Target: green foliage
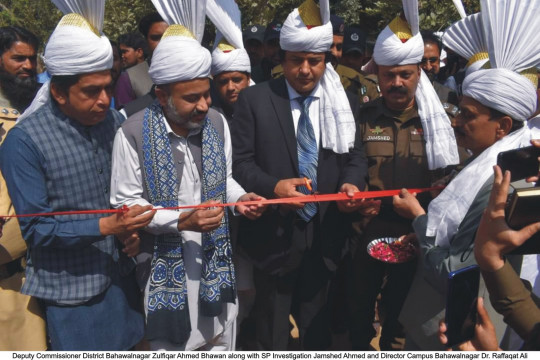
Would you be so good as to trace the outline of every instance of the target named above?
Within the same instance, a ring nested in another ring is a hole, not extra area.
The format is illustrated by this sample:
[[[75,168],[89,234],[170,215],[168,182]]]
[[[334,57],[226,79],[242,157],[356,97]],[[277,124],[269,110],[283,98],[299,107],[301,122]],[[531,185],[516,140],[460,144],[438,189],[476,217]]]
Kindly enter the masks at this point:
[[[50,0],[0,0],[0,26],[15,25],[26,27],[37,35],[43,42],[47,40],[62,15],[55,7]],[[395,16],[401,11],[401,0],[331,0],[331,7],[334,12],[343,17],[348,24],[360,24],[373,38]],[[104,33],[114,40],[121,34],[137,30],[138,21],[146,14],[155,10],[150,0],[107,0],[105,14]],[[242,21],[244,26],[255,23],[266,24],[275,18],[284,21],[288,13],[295,7],[301,4],[303,0],[236,0],[242,12]],[[458,20],[459,16],[451,0],[420,0],[421,5],[420,12],[421,28],[437,31],[445,28],[454,21]],[[469,14],[479,11],[479,0],[463,0],[466,9]]]
[[[50,0],[4,0],[0,2],[0,26],[16,25],[27,28],[35,34],[43,41],[49,37],[61,17],[61,12],[59,12]]]
[[[116,41],[120,35],[130,32],[138,31],[138,23],[140,19],[148,13],[155,12],[155,9],[150,0],[143,1],[139,0],[135,1],[119,0],[107,0],[106,4],[104,26],[103,32],[111,39]]]
[[[43,43],[48,39],[62,15],[50,0],[2,0],[0,3],[0,26],[16,25],[24,27],[28,29],[37,35]],[[122,34],[133,31],[137,31],[138,22],[145,14],[156,11],[150,0],[136,0],[132,1],[124,0],[108,0],[106,4],[104,26],[103,32],[111,39],[115,40]]]

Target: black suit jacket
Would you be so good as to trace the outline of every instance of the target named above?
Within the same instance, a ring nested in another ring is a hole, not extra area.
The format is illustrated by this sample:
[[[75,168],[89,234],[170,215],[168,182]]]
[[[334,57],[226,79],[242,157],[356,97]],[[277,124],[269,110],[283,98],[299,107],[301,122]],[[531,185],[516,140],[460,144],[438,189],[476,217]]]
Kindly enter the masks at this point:
[[[299,177],[296,138],[288,93],[284,77],[259,84],[242,91],[236,104],[231,129],[233,148],[233,176],[246,191],[254,192],[267,198],[275,198],[274,189],[278,180]],[[242,220],[238,236],[238,243],[258,267],[269,272],[280,272],[280,266],[287,262],[293,248],[301,248],[305,245],[304,226],[293,211],[285,212],[277,206],[268,209],[262,217],[255,221]],[[359,133],[357,131],[354,149],[347,154],[337,154],[330,150],[319,148],[317,183],[318,190],[321,194],[338,192],[343,183],[351,183],[364,190],[367,177],[367,162]],[[345,237],[350,228],[350,217],[339,212],[335,202],[319,203],[319,211],[314,220],[313,237],[314,248],[320,249],[321,255],[335,262],[339,260]],[[352,106],[354,114],[359,104],[352,96]]]

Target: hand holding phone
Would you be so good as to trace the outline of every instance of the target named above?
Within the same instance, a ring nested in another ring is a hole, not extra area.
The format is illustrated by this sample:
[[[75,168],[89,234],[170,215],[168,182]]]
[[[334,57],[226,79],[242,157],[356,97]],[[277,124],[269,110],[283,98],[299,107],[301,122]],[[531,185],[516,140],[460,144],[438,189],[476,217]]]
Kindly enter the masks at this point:
[[[477,317],[477,302],[480,278],[480,268],[476,265],[468,267],[451,272],[448,276],[448,287],[445,318],[446,328],[447,346],[450,347],[457,345],[473,338]]]
[[[511,173],[511,182],[522,179],[538,175],[539,171],[539,166],[540,148],[533,146],[529,146],[518,149],[515,149],[499,153],[497,157],[497,162],[503,173],[508,169]]]
[[[457,349],[461,351],[496,351],[500,350],[494,326],[484,306],[483,298],[479,297],[477,300],[477,313],[478,311],[477,323],[474,330],[474,336],[471,340],[460,343]],[[441,321],[439,325],[439,340],[443,345],[447,345],[448,341],[446,334],[447,329],[444,321]]]

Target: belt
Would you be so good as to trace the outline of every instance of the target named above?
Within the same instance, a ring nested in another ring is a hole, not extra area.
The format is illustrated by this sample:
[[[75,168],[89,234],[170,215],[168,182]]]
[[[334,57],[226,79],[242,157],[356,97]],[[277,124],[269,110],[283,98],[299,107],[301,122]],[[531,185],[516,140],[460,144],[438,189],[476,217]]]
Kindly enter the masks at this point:
[[[9,278],[14,275],[20,272],[21,272],[25,271],[22,265],[22,257],[2,265],[0,265],[0,280],[3,280]]]

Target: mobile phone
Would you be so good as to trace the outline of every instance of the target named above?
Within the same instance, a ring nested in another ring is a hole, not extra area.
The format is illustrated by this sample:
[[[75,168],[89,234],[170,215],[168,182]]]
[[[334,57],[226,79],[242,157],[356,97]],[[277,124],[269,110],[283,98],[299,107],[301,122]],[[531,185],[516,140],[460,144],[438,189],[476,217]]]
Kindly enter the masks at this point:
[[[511,181],[514,181],[537,175],[539,171],[539,166],[538,157],[540,157],[540,148],[529,146],[518,149],[511,150],[499,153],[497,159],[497,163],[503,172],[507,170],[511,171]]]
[[[476,264],[450,273],[448,276],[448,290],[447,295],[445,320],[447,329],[446,334],[448,341],[446,347],[452,347],[473,338],[475,329],[477,314],[477,301],[479,289],[480,277],[480,269]]]

